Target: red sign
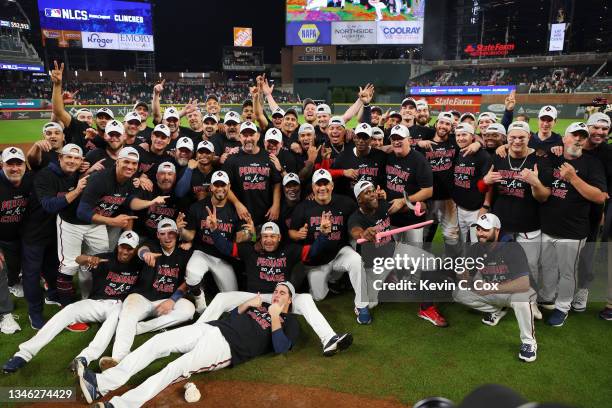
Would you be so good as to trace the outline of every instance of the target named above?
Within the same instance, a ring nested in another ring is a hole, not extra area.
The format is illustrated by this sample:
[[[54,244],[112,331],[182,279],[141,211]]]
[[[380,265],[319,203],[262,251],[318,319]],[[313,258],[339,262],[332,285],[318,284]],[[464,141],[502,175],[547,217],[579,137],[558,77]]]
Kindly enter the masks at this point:
[[[504,56],[511,52],[515,50],[515,44],[502,44],[498,43],[496,44],[468,44],[464,50],[465,53],[472,57],[487,56]]]
[[[425,97],[431,110],[443,111],[456,110],[462,113],[469,112],[478,112],[480,109],[481,99],[481,95],[469,95],[465,96],[429,96]]]

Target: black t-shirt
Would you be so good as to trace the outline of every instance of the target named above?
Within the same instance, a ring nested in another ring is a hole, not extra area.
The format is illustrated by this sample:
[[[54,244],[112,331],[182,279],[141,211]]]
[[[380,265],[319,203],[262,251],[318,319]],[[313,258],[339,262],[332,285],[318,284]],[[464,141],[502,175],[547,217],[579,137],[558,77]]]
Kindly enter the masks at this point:
[[[288,206],[286,199],[282,198],[281,201],[281,209],[278,224],[281,234],[283,241],[287,241],[289,239],[288,234],[288,230],[290,229],[293,212],[298,204],[292,206]]]
[[[412,146],[416,145],[419,141],[426,140],[432,140],[435,134],[435,129],[428,126],[415,125],[408,127],[411,138],[411,144]]]
[[[212,326],[218,327],[230,347],[232,358],[232,365],[234,366],[247,361],[253,358],[273,351],[272,336],[272,319],[268,312],[269,304],[263,303],[261,307],[257,308],[250,308],[242,314],[238,314],[236,309],[230,314],[229,318],[210,322],[208,324]],[[281,325],[281,329],[294,345],[299,337],[299,325],[294,315],[281,313],[280,317]]]
[[[298,163],[296,158],[294,154],[292,154],[288,149],[282,148],[277,156],[283,170],[288,173],[297,173],[303,166],[298,168]]]
[[[331,153],[329,161],[330,168],[333,168],[335,161],[339,157],[341,153],[347,150],[351,150],[354,148],[354,144],[352,142],[348,142],[341,145],[332,145],[328,142],[325,143],[325,148],[331,148]],[[323,155],[322,150],[318,154],[315,160],[315,165],[319,163],[319,165],[323,163]]]
[[[265,221],[265,215],[273,203],[273,191],[275,185],[281,183],[280,173],[275,168],[269,158],[268,153],[261,148],[258,154],[248,154],[243,151],[229,157],[223,166],[229,177],[232,190],[238,198],[248,209],[256,226]]]
[[[164,204],[156,204],[136,213],[139,218],[136,221],[136,232],[142,237],[146,236],[150,239],[156,239],[157,229],[157,225],[163,218],[169,218],[176,221],[180,209],[179,201],[172,192],[164,192],[154,183],[153,193],[143,190],[138,190],[139,198],[146,200],[152,200],[156,197],[161,196],[171,196],[166,199]]]
[[[185,136],[190,138],[194,144],[194,148],[198,146],[196,145],[203,140],[204,130],[199,131],[195,131],[189,127],[186,127],[180,126],[180,131],[181,137]]]
[[[493,185],[494,196],[493,213],[498,216],[501,222],[502,228],[505,232],[510,232],[514,233],[535,231],[540,229],[539,203],[532,195],[531,187],[527,182],[520,180],[520,172],[526,168],[533,170],[535,165],[539,160],[534,151],[525,158],[517,159],[512,159],[509,154],[505,159],[495,154],[492,163],[495,171],[500,173],[502,180]],[[515,169],[511,169],[509,161]]]
[[[349,217],[348,226],[349,234],[354,227],[359,227],[365,230],[373,226],[377,233],[391,230],[391,220],[388,211],[390,206],[385,200],[378,200],[378,207],[373,214],[365,214],[359,208]],[[361,253],[365,267],[371,267],[373,263],[373,257],[392,257],[395,249],[392,236],[383,237],[379,242],[369,243],[375,251],[369,248],[364,251],[362,245],[357,245],[357,250]],[[363,257],[367,254],[370,256]]]
[[[87,128],[94,127],[89,125],[85,122],[77,120],[76,118],[72,117],[71,121],[68,127],[64,128],[65,142],[68,143],[73,143],[78,145],[82,148],[85,153],[96,148],[97,147],[92,140],[85,140],[85,132]]]
[[[577,176],[581,178],[584,182],[606,192],[606,181],[604,169],[600,161],[589,155],[583,155],[577,159],[567,160],[563,157],[551,156],[539,166],[544,184],[551,188],[551,194],[546,202],[542,203],[541,220],[543,232],[554,237],[569,239],[581,239],[586,238],[589,232],[589,214],[591,203],[578,192],[572,184],[561,178],[559,167],[564,163],[570,163],[576,170]]]
[[[480,209],[483,203],[485,194],[479,191],[477,185],[478,180],[481,180],[487,173],[491,164],[491,159],[488,153],[480,149],[477,153],[464,156],[460,154],[455,158],[454,169],[454,183],[451,190],[451,195],[455,203],[459,206],[467,210],[474,211]]]
[[[186,268],[192,252],[184,250],[177,246],[171,254],[167,255],[164,253],[159,243],[155,242],[145,244],[152,252],[162,254],[156,260],[155,266],[153,268],[145,264],[142,270],[138,283],[136,291],[151,301],[153,301],[170,298],[184,281]]]
[[[19,187],[16,187],[8,180],[3,171],[0,170],[0,241],[13,241],[20,238],[20,231],[23,224],[30,199],[30,195],[33,189],[33,176],[30,172],[26,172],[23,177]]]
[[[91,270],[92,276],[92,290],[89,299],[114,299],[123,300],[136,286],[139,276],[139,272],[142,268],[142,264],[137,256],[134,256],[132,260],[128,263],[120,263],[117,259],[117,251],[94,255],[102,259],[106,259],[109,261],[99,263],[98,267]]]
[[[383,188],[385,184],[385,168],[387,155],[380,150],[372,148],[366,156],[358,157],[356,153],[356,148],[349,149],[345,148],[339,155],[331,167],[335,169],[357,169],[359,173],[358,179],[354,180],[344,177],[338,178],[335,187],[336,192],[354,198],[353,188],[356,183],[363,180],[371,182],[375,186],[379,186]]]
[[[114,217],[122,213],[129,212],[129,204],[138,191],[134,187],[131,179],[126,181],[122,184],[118,183],[116,177],[116,169],[114,166],[91,175],[81,197],[81,205],[85,204],[93,208],[94,214],[98,214],[107,217]]]
[[[147,126],[142,130],[139,131],[136,137],[136,142],[135,144],[137,145],[141,143],[150,143],[151,139],[151,135],[153,130],[153,128]]]
[[[582,152],[585,154],[590,155],[597,158],[603,165],[606,177],[607,187],[608,192],[612,191],[612,146],[604,142],[595,148],[590,150],[583,149]]]
[[[204,197],[208,195],[211,182],[212,175],[214,171],[214,168],[211,168],[210,172],[204,173],[198,168],[194,168],[192,172],[190,187],[190,199],[194,202],[199,201],[197,200],[202,199],[198,197]],[[204,196],[201,195],[204,194]]]
[[[548,154],[551,148],[555,146],[563,146],[561,135],[554,132],[552,132],[550,137],[544,140],[540,139],[537,132],[532,132],[528,143],[528,147],[535,149],[538,156],[542,156]]]
[[[91,166],[103,159],[102,165],[106,168],[109,168],[115,165],[116,160],[111,157],[108,153],[105,148],[95,148],[87,153],[85,157],[85,161],[89,162]]]
[[[243,146],[239,140],[229,139],[223,134],[217,133],[211,137],[210,141],[213,145],[215,149],[215,155],[220,156],[224,153],[229,152],[229,150],[237,147],[240,148]]]
[[[315,133],[315,144],[318,148],[321,144],[328,144],[329,142],[328,134],[317,125],[315,127],[314,125]]]
[[[459,149],[453,137],[449,136],[445,142],[436,142],[436,144],[432,144],[432,150],[424,150],[423,152],[431,167],[433,174],[433,182],[434,186],[432,200],[445,200],[451,197],[450,191],[453,183],[453,169],[454,161]]]
[[[408,197],[421,189],[433,186],[433,174],[429,163],[421,153],[412,148],[406,157],[399,157],[392,153],[388,154],[386,168],[385,172],[386,178],[385,190],[387,194],[387,201],[403,197],[404,190]],[[392,215],[391,220],[393,226],[405,226],[424,220],[424,216],[420,217],[416,217],[410,209],[404,212],[399,212]]]
[[[529,276],[529,267],[526,255],[521,245],[510,240],[510,236],[500,236],[500,242],[496,242],[494,246],[490,244],[477,243],[470,246],[468,250],[468,259],[474,259],[481,258],[481,262],[484,264],[484,268],[475,268],[470,272],[473,274],[479,272],[485,282],[494,283],[502,283],[516,279],[525,276]]]
[[[36,173],[47,166],[51,163],[55,163],[55,164],[59,165],[59,156],[57,151],[52,150],[47,152],[42,150],[41,155],[41,160],[40,164],[36,165],[32,163],[28,162],[32,171]]]
[[[177,174],[178,172],[178,166],[174,157],[169,154],[169,150],[166,150],[160,154],[156,154],[145,150],[139,147],[135,147],[139,154],[139,161],[138,172],[146,174],[148,178],[152,181],[156,179],[156,176],[158,165],[164,162],[169,162],[173,164],[177,167]]]
[[[307,245],[311,245],[320,233],[319,228],[321,220],[321,216],[323,212],[331,212],[331,221],[332,225],[331,232],[328,237],[329,243],[316,257],[312,258],[308,261],[308,265],[321,265],[326,264],[332,261],[338,253],[340,249],[348,244],[349,237],[347,228],[349,216],[355,211],[357,207],[354,201],[347,197],[339,194],[334,194],[330,203],[323,205],[319,204],[314,200],[307,200],[299,203],[293,212],[290,229],[294,230],[298,230],[306,224],[308,225],[308,233],[306,238],[302,243]]]
[[[196,231],[193,241],[193,249],[202,251],[217,258],[230,259],[225,256],[215,247],[213,238],[210,231],[206,226],[206,219],[208,216],[207,206],[212,212],[213,207],[210,196],[191,205],[186,219],[187,223],[186,229]],[[216,213],[218,221],[217,230],[229,241],[235,241],[235,235],[241,228],[243,223],[239,219],[235,209],[231,203],[227,202],[224,207],[216,207]]]

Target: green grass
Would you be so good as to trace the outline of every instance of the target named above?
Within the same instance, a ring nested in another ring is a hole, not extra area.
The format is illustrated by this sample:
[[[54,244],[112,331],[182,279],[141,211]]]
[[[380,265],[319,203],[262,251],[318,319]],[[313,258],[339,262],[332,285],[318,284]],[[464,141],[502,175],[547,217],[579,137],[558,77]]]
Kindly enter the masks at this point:
[[[41,136],[41,132],[42,126],[48,121],[44,120],[29,119],[31,120],[0,120],[0,144],[21,143],[29,143],[38,140]],[[555,127],[557,133],[563,134],[569,124],[578,120],[570,119],[559,119]],[[532,130],[537,129],[537,119],[531,119],[530,124]],[[352,127],[356,126],[357,122],[354,118],[348,125]],[[187,120],[183,119],[181,124],[188,126]],[[303,117],[300,117],[300,122],[303,122]]]

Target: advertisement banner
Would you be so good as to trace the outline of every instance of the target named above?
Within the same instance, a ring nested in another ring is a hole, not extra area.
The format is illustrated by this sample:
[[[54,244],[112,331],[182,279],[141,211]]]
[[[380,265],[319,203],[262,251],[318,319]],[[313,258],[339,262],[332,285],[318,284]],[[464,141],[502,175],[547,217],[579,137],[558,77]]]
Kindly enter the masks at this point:
[[[332,44],[337,45],[371,44],[377,44],[376,26],[376,22],[332,22]]]
[[[82,43],[82,47],[88,49],[119,49],[118,40],[118,34],[112,33],[85,32],[82,32],[81,35]]]
[[[48,100],[38,99],[0,99],[0,109],[38,109],[47,108],[51,105]]]
[[[423,21],[379,21],[377,24],[377,44],[423,44],[423,37],[424,25]]]
[[[26,71],[29,72],[44,72],[44,68],[43,66],[23,64],[17,64],[8,62],[4,62],[0,61],[0,70]]]
[[[425,6],[431,0],[395,1],[368,1],[344,0],[340,1],[316,0],[286,0],[286,16],[287,22],[304,21],[377,21],[381,20],[390,21],[423,21],[425,17]]]
[[[564,47],[564,40],[566,24],[564,23],[557,23],[551,25],[550,41],[549,46],[549,51],[562,51]]]
[[[252,47],[253,43],[252,38],[252,28],[248,27],[233,27],[234,39],[234,47]]]
[[[427,100],[430,110],[438,112],[443,111],[456,110],[462,113],[469,112],[476,112],[480,111],[481,101],[481,95],[471,95],[469,96],[427,96],[423,98]]]
[[[411,87],[407,89],[407,94],[412,95],[471,95],[480,94],[484,95],[503,94],[508,94],[511,92],[516,90],[516,87],[512,85],[504,85],[500,86],[441,86],[419,87]]]
[[[288,23],[286,26],[286,41],[287,45],[331,45],[331,24],[326,22],[298,22],[296,23]]]
[[[336,63],[336,46],[295,46],[292,51],[294,64],[307,63]]]
[[[118,34],[118,49],[123,50],[146,51],[154,51],[154,44],[152,35],[137,34]]]

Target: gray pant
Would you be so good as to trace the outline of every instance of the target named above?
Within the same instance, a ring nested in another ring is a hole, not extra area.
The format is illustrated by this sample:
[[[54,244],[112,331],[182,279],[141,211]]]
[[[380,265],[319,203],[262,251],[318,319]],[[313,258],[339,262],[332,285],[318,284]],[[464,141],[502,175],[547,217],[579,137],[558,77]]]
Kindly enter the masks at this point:
[[[9,292],[8,285],[8,267],[4,261],[0,270],[0,316],[12,312],[14,308],[13,302]],[[2,249],[0,247],[0,253],[3,253]]]

